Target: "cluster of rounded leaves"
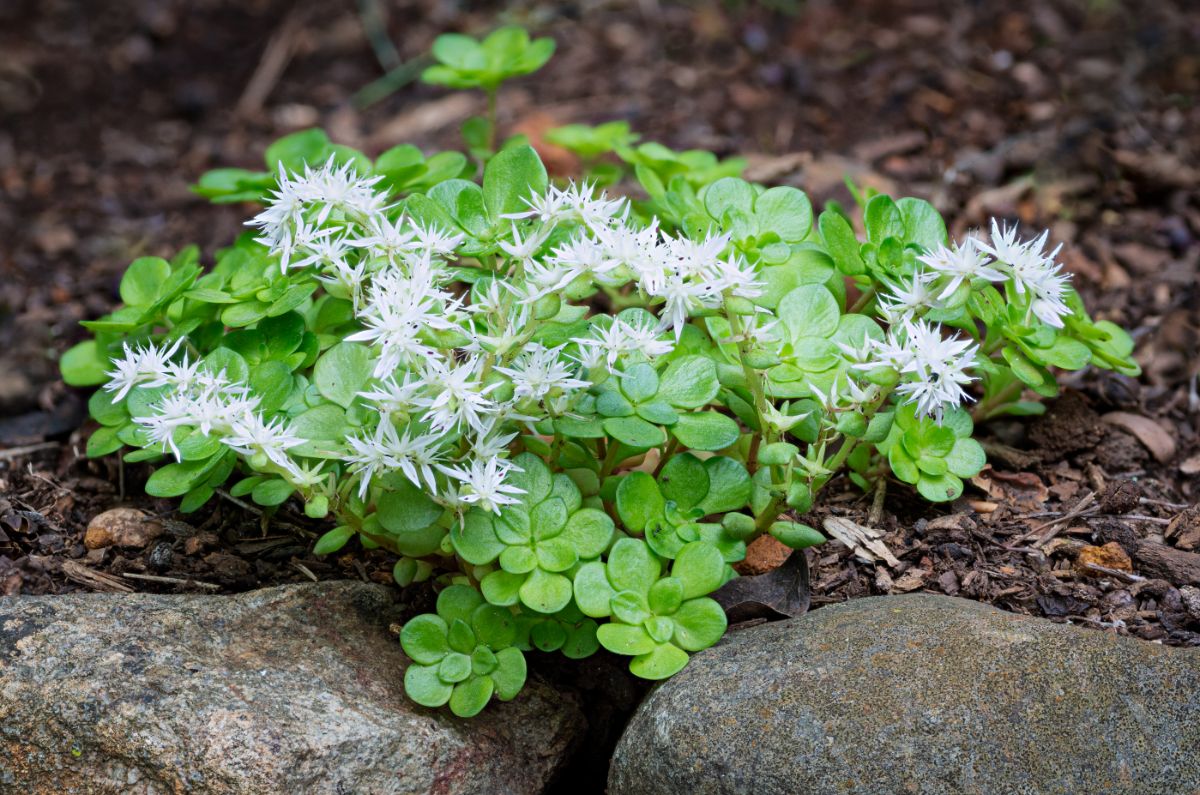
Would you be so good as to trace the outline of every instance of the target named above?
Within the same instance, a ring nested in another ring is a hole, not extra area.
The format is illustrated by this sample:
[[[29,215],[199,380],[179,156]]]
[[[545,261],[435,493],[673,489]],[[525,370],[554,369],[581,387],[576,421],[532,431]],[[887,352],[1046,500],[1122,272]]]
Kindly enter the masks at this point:
[[[651,198],[639,203],[605,197],[586,185],[552,186],[535,151],[515,144],[490,157],[479,184],[467,159],[455,153],[427,158],[408,146],[372,161],[310,130],[271,147],[265,173],[226,169],[206,176],[197,189],[216,201],[261,201],[252,229],[203,271],[195,251],[133,262],[121,285],[122,309],[87,325],[96,335],[63,356],[62,372],[73,385],[104,384],[89,403],[99,427],[88,444],[92,456],[132,447],[125,460],[160,460],[146,489],[195,511],[223,487],[270,510],[297,496],[311,517],[337,517],[315,551],[335,553],[352,540],[396,553],[395,579],[403,585],[435,577],[442,588],[436,613],[408,621],[400,638],[412,662],[404,681],[414,700],[466,716],[517,694],[525,679],[524,651],[536,649],[584,658],[600,646],[630,657],[633,673],[653,680],[671,676],[725,632],[725,613],[708,595],[729,580],[749,541],[767,532],[797,550],[824,540],[815,530],[786,517],[808,511],[815,493],[843,467],[865,488],[890,472],[934,500],[954,499],[985,462],[964,404],[975,399],[985,415],[1037,410],[1020,399],[1023,388],[1053,394],[1052,366],[1132,368],[1129,339],[1118,327],[1090,321],[1040,241],[1021,241],[1008,229],[951,244],[939,215],[923,201],[874,196],[865,205],[866,241],[858,241],[846,216],[834,207],[815,221],[807,198],[794,188],[764,188],[729,176],[705,183],[656,151],[638,161],[637,176]]]

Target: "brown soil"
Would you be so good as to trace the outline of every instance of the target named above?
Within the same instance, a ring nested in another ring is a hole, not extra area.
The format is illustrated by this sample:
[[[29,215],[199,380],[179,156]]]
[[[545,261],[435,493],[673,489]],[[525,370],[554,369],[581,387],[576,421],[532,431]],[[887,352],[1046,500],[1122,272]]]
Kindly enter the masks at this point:
[[[1096,372],[1064,379],[1070,390],[1040,421],[996,421],[981,430],[993,463],[953,506],[932,507],[893,483],[881,514],[872,516],[871,498],[835,482],[809,522],[834,514],[881,528],[899,567],[859,559],[836,542],[811,552],[815,606],[869,594],[932,590],[1174,644],[1200,645],[1200,616],[1189,611],[1191,550],[1198,546],[1194,512],[1175,518],[1198,500],[1200,210],[1195,147],[1200,138],[1200,7],[1180,1],[1149,4],[1060,0],[965,5],[943,1],[806,3],[789,12],[740,3],[473,4],[388,0],[389,32],[402,58],[416,58],[445,29],[485,30],[501,21],[525,21],[560,42],[550,69],[507,88],[501,122],[510,130],[619,118],[667,145],[750,155],[752,178],[801,186],[818,202],[849,199],[841,177],[934,201],[962,232],[996,215],[1051,229],[1093,314],[1131,328],[1145,374],[1137,380]],[[317,559],[308,552],[321,527],[286,508],[269,522],[229,498],[187,518],[141,492],[147,468],[83,459],[85,396],[58,381],[54,356],[83,335],[76,322],[112,308],[121,269],[134,257],[199,243],[207,256],[238,233],[246,208],[207,206],[186,189],[206,169],[221,165],[255,166],[266,142],[298,127],[323,124],[337,140],[375,152],[407,140],[431,149],[458,146],[457,124],[481,106],[480,98],[450,99],[430,86],[406,85],[368,108],[356,107],[350,97],[381,74],[353,2],[119,0],[98,13],[85,2],[20,0],[0,6],[0,448],[0,593],[57,593],[80,589],[236,591],[279,582],[346,576],[389,581],[391,561],[380,552]],[[92,517],[116,506],[140,507],[162,522],[162,533],[141,548],[88,549],[82,538]],[[1101,419],[1113,410],[1152,418],[1176,443],[1174,459],[1156,461],[1145,442]],[[1084,549],[1113,542],[1129,555],[1133,571],[1097,575]],[[291,57],[278,79],[262,79],[270,48]]]

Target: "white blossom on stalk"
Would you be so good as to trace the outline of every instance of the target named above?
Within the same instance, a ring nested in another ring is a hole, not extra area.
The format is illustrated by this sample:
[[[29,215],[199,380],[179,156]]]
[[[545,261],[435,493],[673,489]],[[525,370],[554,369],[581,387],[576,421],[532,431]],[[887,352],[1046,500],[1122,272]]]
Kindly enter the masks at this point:
[[[529,232],[523,240],[515,222],[512,222],[512,242],[499,241],[497,246],[511,258],[523,263],[529,261],[540,249],[553,229],[551,225],[544,225]]]
[[[350,245],[357,248],[364,249],[372,256],[384,259],[390,264],[394,266],[418,248],[414,241],[417,233],[409,226],[405,217],[392,221],[381,215],[369,217],[364,234],[349,241]]]
[[[559,356],[565,346],[548,349],[541,345],[534,343],[518,355],[510,367],[497,367],[496,371],[510,377],[514,388],[514,399],[528,398],[539,401],[555,389],[567,391],[589,387],[591,382],[573,377],[573,368],[568,366]]]
[[[429,257],[435,257],[446,258],[450,257],[466,238],[463,234],[446,233],[432,223],[425,227],[413,221],[412,226],[415,244],[415,250],[424,254]]]
[[[972,341],[955,336],[944,337],[940,326],[919,320],[904,323],[899,332],[894,328],[889,331],[888,340],[879,346],[882,355],[891,356],[901,365],[897,368],[903,378],[895,391],[915,403],[918,414],[936,417],[940,422],[944,409],[955,407],[971,399],[962,386],[977,379],[965,371],[974,364],[977,348]],[[906,350],[910,353],[902,359],[894,353],[899,349]]]
[[[949,246],[942,245],[917,259],[933,272],[949,278],[949,282],[938,296],[938,300],[944,300],[951,296],[963,283],[970,283],[972,279],[980,278],[995,282],[1004,281],[1005,274],[996,269],[987,266],[992,262],[979,247],[977,238],[969,236],[960,243],[953,243]]]
[[[464,467],[440,466],[441,471],[462,483],[462,487],[458,491],[458,501],[463,504],[477,506],[487,511],[499,514],[501,506],[520,502],[517,495],[526,493],[521,488],[505,483],[506,476],[517,467],[507,460],[492,457],[486,460],[475,458]]]
[[[252,456],[260,452],[278,466],[288,468],[291,463],[286,451],[305,443],[305,439],[296,435],[283,419],[275,419],[269,422],[263,420],[261,416],[252,412],[245,412],[231,420],[229,432],[221,441],[236,452],[248,456]]]
[[[993,218],[991,226],[991,242],[980,246],[1006,266],[1011,273],[1014,287],[1019,296],[1031,295],[1030,310],[1042,321],[1055,328],[1064,328],[1062,318],[1071,313],[1063,298],[1070,277],[1061,273],[1061,267],[1056,261],[1061,244],[1048,253],[1044,252],[1050,231],[1044,231],[1039,237],[1025,241],[1018,239],[1018,226],[1002,226]]]
[[[674,341],[660,339],[662,332],[655,326],[633,325],[615,317],[607,327],[593,326],[591,332],[592,336],[572,339],[580,348],[579,360],[588,370],[604,362],[609,369],[613,369],[617,362],[633,353],[651,361],[674,350]]]
[[[486,396],[499,387],[500,383],[484,386],[478,374],[480,359],[470,358],[456,364],[447,364],[435,359],[425,363],[422,375],[429,387],[430,395],[419,399],[419,404],[427,410],[426,419],[434,430],[443,432],[464,426],[479,432],[484,429],[486,416],[496,410],[496,404]]]
[[[881,314],[891,323],[903,322],[911,319],[918,313],[938,306],[940,302],[937,293],[929,287],[937,275],[924,271],[918,271],[909,276],[893,282],[884,281],[891,293],[885,295],[880,295],[878,300]]]
[[[137,386],[157,387],[167,384],[172,371],[168,360],[179,350],[184,338],[180,337],[169,347],[160,347],[152,342],[141,348],[133,348],[128,343],[124,343],[124,357],[112,362],[114,369],[105,373],[109,381],[104,388],[108,391],[116,392],[112,399],[118,401],[123,400],[130,390]]]

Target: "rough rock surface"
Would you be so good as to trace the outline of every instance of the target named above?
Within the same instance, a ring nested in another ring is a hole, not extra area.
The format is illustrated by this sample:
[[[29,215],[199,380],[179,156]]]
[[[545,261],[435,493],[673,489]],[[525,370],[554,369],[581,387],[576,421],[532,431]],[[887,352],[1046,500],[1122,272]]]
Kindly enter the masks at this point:
[[[658,687],[641,706],[619,744],[610,772],[611,795],[678,792],[699,793],[1131,793],[1196,792],[1200,783],[1200,654],[1007,613],[969,601],[928,594],[854,600],[794,619],[734,632],[718,646],[697,655],[684,671]]]
[[[418,707],[405,699],[402,682],[405,658],[386,625],[396,617],[391,591],[381,586],[338,582],[273,588],[235,596],[80,595],[0,598],[0,792],[39,793],[385,793],[539,793],[585,728],[576,700],[534,680],[514,702],[492,705],[470,722]]]

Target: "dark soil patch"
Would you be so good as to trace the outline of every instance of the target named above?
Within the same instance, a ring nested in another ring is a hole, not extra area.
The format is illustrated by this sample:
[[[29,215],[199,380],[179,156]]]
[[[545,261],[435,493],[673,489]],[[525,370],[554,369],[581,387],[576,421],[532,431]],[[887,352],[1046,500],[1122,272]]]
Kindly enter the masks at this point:
[[[881,529],[900,566],[876,565],[833,543],[810,553],[815,606],[871,594],[928,590],[1175,644],[1200,645],[1200,616],[1176,552],[1194,551],[1200,468],[1198,375],[1200,234],[1196,145],[1200,138],[1200,9],[1189,3],[1096,3],[1073,0],[964,5],[942,1],[805,3],[790,13],[744,4],[513,5],[391,0],[388,29],[403,58],[417,57],[445,29],[485,30],[500,20],[523,20],[560,41],[552,68],[507,90],[502,124],[534,134],[555,124],[625,118],[652,140],[751,156],[751,178],[801,186],[818,202],[849,199],[841,177],[932,200],[953,219],[956,233],[996,215],[1051,229],[1093,314],[1132,328],[1145,374],[1138,380],[1094,372],[1066,379],[1070,389],[1041,420],[996,422],[981,430],[993,463],[955,504],[936,509],[894,483],[880,511],[845,482],[833,484],[812,521],[834,514]],[[245,208],[207,206],[185,189],[203,170],[220,165],[255,166],[266,142],[293,129],[320,123],[338,140],[375,152],[407,140],[432,149],[458,145],[457,124],[477,106],[413,84],[362,110],[349,97],[381,74],[352,0],[324,3],[122,0],[98,10],[83,2],[23,0],[0,10],[0,442],[0,593],[56,593],[89,588],[168,590],[181,587],[226,592],[309,578],[355,577],[388,582],[392,560],[378,552],[317,559],[308,551],[323,527],[286,508],[269,522],[228,498],[190,517],[142,494],[147,468],[82,458],[84,397],[57,381],[55,355],[83,335],[76,322],[111,309],[121,269],[138,254],[167,254],[196,241],[208,256],[238,233]],[[89,551],[81,541],[89,520],[118,504],[144,508],[165,523],[166,533],[142,549]],[[1177,444],[1174,460],[1156,461],[1141,440],[1101,419],[1111,410],[1151,417]],[[1133,571],[1103,574],[1079,565],[1083,548],[1111,541],[1129,551]],[[248,89],[272,39],[289,45],[291,62],[259,100]],[[570,159],[546,151],[561,172]]]

